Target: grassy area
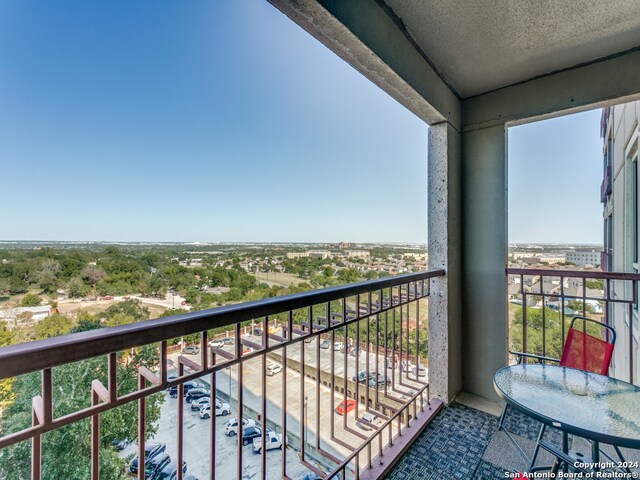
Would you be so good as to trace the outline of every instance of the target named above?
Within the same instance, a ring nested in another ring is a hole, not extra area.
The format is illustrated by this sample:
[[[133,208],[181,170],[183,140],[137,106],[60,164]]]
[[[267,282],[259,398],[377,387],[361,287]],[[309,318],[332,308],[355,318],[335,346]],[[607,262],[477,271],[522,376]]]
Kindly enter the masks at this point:
[[[87,302],[80,301],[71,303],[60,303],[58,307],[59,312],[74,317],[79,311],[83,310],[93,315],[94,315],[105,310],[110,306],[119,303],[116,301],[99,301]],[[157,318],[167,309],[160,305],[149,303],[145,303],[143,299],[137,299],[142,301],[142,305],[149,310],[151,319]]]
[[[267,283],[271,285],[280,285],[286,287],[293,285],[297,285],[301,283],[307,282],[307,280],[300,277],[296,275],[288,273],[272,272],[259,272],[253,274],[258,281]]]

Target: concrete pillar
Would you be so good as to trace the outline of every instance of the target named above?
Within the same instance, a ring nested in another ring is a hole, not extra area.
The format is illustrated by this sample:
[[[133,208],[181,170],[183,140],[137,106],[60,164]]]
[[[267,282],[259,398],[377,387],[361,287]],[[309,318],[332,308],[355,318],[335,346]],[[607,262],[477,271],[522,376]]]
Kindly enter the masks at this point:
[[[461,266],[460,241],[461,201],[460,152],[460,133],[447,122],[430,126],[428,137],[428,236],[429,268],[445,269],[446,276],[434,279],[431,284],[428,313],[429,345],[429,373],[430,393],[448,404],[460,390],[462,385],[461,342],[461,307],[462,301],[460,272]]]
[[[462,277],[463,305],[462,318],[463,390],[497,402],[492,380],[495,371],[507,363],[507,286],[506,277],[507,255],[506,150],[506,130],[504,124],[492,127],[466,132],[462,135]]]

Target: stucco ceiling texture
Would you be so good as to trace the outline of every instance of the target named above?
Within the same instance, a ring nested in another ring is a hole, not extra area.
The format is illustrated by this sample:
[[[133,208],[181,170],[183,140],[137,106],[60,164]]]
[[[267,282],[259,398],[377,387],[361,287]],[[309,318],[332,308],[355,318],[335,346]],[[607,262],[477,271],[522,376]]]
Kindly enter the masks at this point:
[[[429,58],[441,74],[463,99],[542,75],[608,56],[640,46],[640,0],[391,0],[385,0],[386,4],[404,24],[409,34]]]

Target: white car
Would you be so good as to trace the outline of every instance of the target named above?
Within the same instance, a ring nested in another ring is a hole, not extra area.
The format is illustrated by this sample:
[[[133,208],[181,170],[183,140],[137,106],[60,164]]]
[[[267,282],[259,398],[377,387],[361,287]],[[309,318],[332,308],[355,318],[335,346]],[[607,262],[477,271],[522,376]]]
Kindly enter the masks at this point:
[[[276,433],[272,431],[267,431],[265,438],[265,450],[278,449],[282,449],[282,435]],[[253,451],[256,453],[261,453],[262,449],[262,441],[260,437],[258,437],[253,439]]]
[[[238,421],[237,417],[232,417],[225,425],[225,434],[228,436],[234,436],[238,434]],[[242,422],[243,426],[243,430],[249,427],[255,427],[256,425],[255,420],[243,418]]]
[[[334,350],[337,351],[341,351],[344,347],[344,343],[339,341],[334,343]]]
[[[417,373],[419,377],[422,377],[427,376],[428,372],[428,370],[425,365],[420,363],[417,367]]]
[[[366,423],[361,421],[357,421],[356,424],[358,427],[366,431],[372,430],[372,427],[368,424],[373,424],[378,425],[380,422],[377,417],[377,416],[369,412],[362,413],[361,419],[369,423]]]
[[[273,363],[269,363],[266,369],[266,375],[269,376],[273,376],[279,373],[283,370],[281,365]]]
[[[230,414],[231,410],[229,403],[223,403],[216,400],[215,413],[216,416],[225,416]],[[205,404],[200,410],[199,414],[202,419],[210,418],[211,408],[210,404]]]
[[[412,361],[407,361],[403,360],[401,363],[403,373],[404,372],[413,372],[414,368],[414,365],[410,362]]]
[[[219,339],[220,340],[212,340],[208,343],[210,347],[214,347],[219,348],[224,346],[225,344],[223,340]]]
[[[201,410],[204,406],[209,406],[210,402],[210,397],[203,397],[198,399],[191,402],[191,410],[193,411],[197,411]]]

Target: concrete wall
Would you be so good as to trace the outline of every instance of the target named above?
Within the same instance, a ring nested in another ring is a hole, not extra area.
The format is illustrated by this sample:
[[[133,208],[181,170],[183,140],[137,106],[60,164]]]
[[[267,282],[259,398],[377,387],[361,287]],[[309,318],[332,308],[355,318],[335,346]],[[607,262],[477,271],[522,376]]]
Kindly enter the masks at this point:
[[[461,288],[461,199],[460,134],[451,124],[444,122],[429,127],[428,146],[428,236],[429,268],[443,268],[446,272],[446,276],[433,278],[428,307],[429,355],[429,372],[430,390],[432,395],[446,402],[451,401],[462,387],[462,342],[461,335],[463,294]]]
[[[506,296],[507,234],[506,179],[506,131],[504,126],[495,126],[462,134],[462,290],[464,300],[462,304],[462,384],[463,390],[493,400],[497,400],[492,381],[495,371],[507,363],[507,300]]]

